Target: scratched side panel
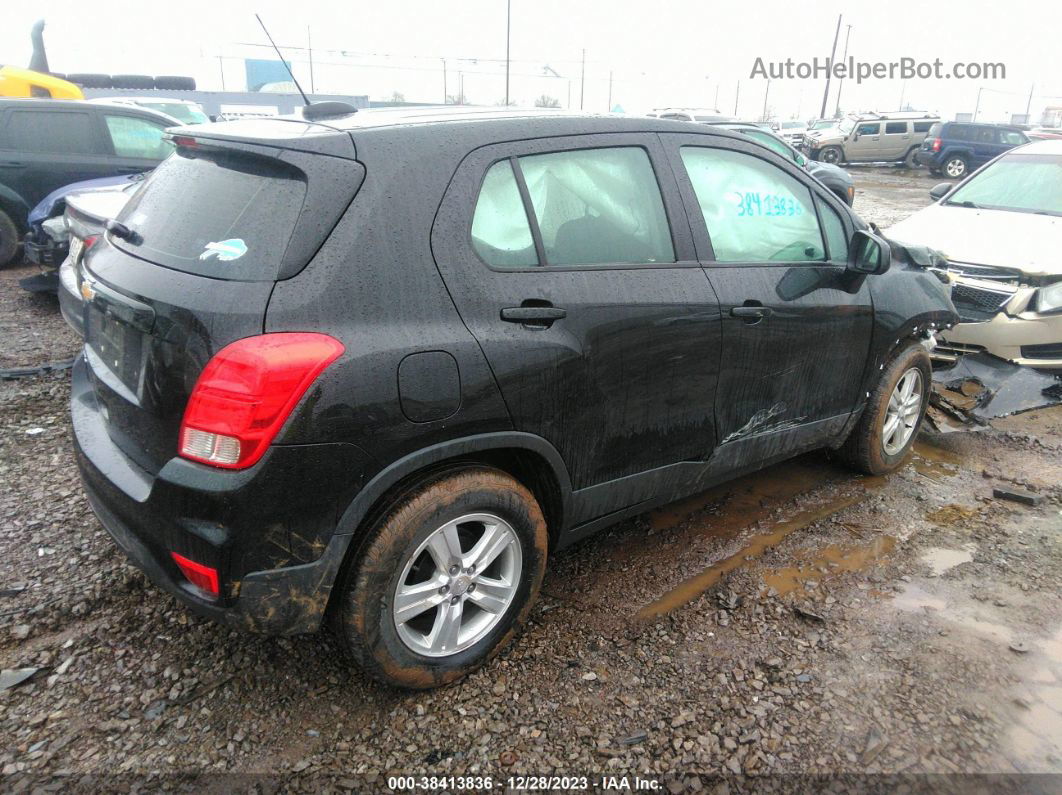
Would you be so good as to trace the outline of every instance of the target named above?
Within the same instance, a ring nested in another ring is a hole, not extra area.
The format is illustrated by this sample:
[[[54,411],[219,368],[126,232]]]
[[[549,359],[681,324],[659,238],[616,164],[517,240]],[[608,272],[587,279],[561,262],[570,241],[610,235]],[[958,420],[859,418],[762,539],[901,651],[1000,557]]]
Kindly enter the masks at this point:
[[[858,405],[870,342],[874,314],[867,277],[845,272],[841,266],[822,265],[782,266],[708,266],[706,270],[720,300],[723,329],[723,355],[717,409],[720,438],[723,443],[771,431],[777,431],[851,412]],[[772,313],[754,324],[730,315],[730,310],[751,300],[760,303]]]

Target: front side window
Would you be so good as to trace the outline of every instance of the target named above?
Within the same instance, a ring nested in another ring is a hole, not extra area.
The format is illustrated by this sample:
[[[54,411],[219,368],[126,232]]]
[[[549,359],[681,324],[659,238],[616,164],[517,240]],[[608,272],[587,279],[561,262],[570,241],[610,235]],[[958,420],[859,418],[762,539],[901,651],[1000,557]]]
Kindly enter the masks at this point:
[[[648,154],[640,146],[578,150],[523,156],[518,159],[530,198],[534,217],[540,232],[547,265],[637,264],[675,262],[675,256],[662,198]]]
[[[524,267],[537,265],[538,261],[534,246],[532,234],[516,179],[509,161],[501,161],[493,165],[488,171],[482,184],[473,218],[471,234],[473,247],[481,258],[488,264],[497,267]]]
[[[858,135],[862,136],[865,135],[879,135],[881,125],[877,123],[873,123],[869,124],[865,123],[858,126],[857,131]]]
[[[837,212],[824,201],[816,197],[815,201],[818,207],[824,233],[828,243],[830,260],[834,262],[846,262],[848,258],[848,237],[841,218]]]
[[[682,147],[681,156],[699,202],[717,262],[796,262],[823,261],[826,257],[810,189],[776,166],[749,154],[705,147]]]
[[[774,135],[769,133],[758,131],[749,131],[741,130],[754,139],[788,159],[793,157],[792,153],[788,146]]]
[[[162,160],[173,151],[173,144],[163,139],[164,128],[145,120],[129,116],[115,115],[106,115],[105,119],[115,154],[121,157],[126,157]]]

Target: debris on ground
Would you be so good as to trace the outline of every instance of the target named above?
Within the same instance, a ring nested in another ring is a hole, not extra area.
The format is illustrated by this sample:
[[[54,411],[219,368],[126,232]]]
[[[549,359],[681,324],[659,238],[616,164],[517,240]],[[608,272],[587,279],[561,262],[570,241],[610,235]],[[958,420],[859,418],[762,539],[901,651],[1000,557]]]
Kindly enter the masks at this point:
[[[1043,500],[1043,496],[1021,489],[1013,488],[993,487],[993,496],[997,498],[1016,502],[1033,507],[1038,506]]]
[[[3,669],[0,673],[0,691],[7,690],[17,686],[28,680],[36,674],[41,668],[28,667],[27,668],[11,669]]]

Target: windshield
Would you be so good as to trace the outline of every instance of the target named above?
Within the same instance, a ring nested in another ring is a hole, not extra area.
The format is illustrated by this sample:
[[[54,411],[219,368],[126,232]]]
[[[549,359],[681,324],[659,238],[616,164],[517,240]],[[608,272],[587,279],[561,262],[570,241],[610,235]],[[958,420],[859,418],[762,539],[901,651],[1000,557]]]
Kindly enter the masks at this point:
[[[797,122],[781,122],[781,129],[796,129],[806,127],[802,122]]]
[[[153,102],[151,103],[140,103],[145,107],[162,112],[186,124],[197,124],[210,122],[209,117],[196,106],[180,103]]]
[[[838,125],[838,121],[834,120],[817,121],[812,125],[811,129],[818,130],[827,129]]]
[[[838,128],[840,132],[846,135],[851,132],[854,127],[855,122],[851,119],[846,118],[838,123]]]
[[[270,281],[275,279],[300,214],[307,187],[303,172],[274,159],[194,154],[181,149],[157,167],[117,218],[134,232],[132,239],[113,239],[114,244],[131,254],[183,272],[235,281]]]
[[[1005,157],[974,176],[951,195],[944,204],[988,209],[1049,214],[1057,216],[1062,215],[1062,156],[1051,155],[1012,154]]]

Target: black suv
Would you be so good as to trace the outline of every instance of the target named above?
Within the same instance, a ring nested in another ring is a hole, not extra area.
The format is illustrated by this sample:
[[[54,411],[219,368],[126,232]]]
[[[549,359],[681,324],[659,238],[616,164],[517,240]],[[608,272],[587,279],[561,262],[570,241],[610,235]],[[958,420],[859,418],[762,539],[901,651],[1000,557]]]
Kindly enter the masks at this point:
[[[250,120],[175,130],[176,153],[157,168],[78,267],[87,343],[72,376],[72,416],[78,461],[89,501],[117,543],[155,582],[197,611],[232,626],[269,633],[314,632],[327,617],[363,668],[386,682],[429,688],[453,680],[485,661],[515,632],[536,597],[549,554],[609,524],[809,449],[833,446],[863,472],[884,473],[903,461],[922,420],[930,377],[927,349],[934,331],[957,321],[943,283],[866,227],[841,201],[798,165],[737,133],[664,120],[503,111],[459,113],[428,108],[418,113],[373,111],[321,119]]]
[[[135,107],[70,100],[20,99],[0,99],[0,268],[16,256],[19,237],[26,232],[27,214],[40,200],[57,188],[84,180],[149,171],[170,154],[173,148],[164,138],[164,130],[180,123],[165,114]],[[36,239],[31,245],[47,243]]]

